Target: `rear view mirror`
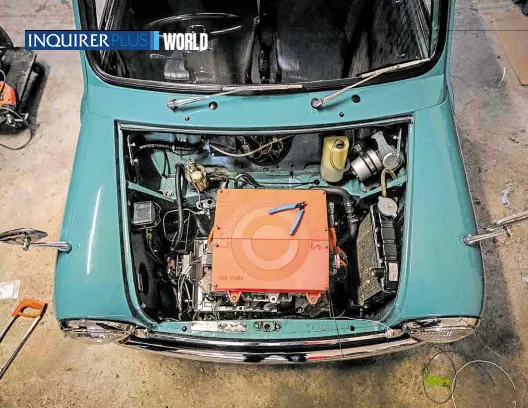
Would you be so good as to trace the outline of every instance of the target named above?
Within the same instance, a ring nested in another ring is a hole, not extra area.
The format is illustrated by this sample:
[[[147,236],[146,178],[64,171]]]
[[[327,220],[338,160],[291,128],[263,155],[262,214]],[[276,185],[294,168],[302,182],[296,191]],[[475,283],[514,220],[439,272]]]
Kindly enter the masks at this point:
[[[44,247],[54,248],[61,252],[71,252],[71,244],[67,242],[37,242],[49,235],[45,232],[29,228],[21,228],[0,233],[0,243],[13,244],[17,244],[22,246],[24,250],[29,250],[30,245]]]

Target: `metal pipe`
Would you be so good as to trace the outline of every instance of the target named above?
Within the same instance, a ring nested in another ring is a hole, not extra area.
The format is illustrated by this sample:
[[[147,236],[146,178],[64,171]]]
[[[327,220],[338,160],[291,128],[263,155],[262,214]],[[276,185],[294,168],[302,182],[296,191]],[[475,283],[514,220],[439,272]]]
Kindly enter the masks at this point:
[[[32,245],[30,246],[36,246],[54,248],[61,252],[67,253],[71,251],[72,247],[72,245],[68,242],[35,242],[30,244]]]
[[[509,238],[512,234],[512,225],[518,223],[528,220],[528,210],[520,213],[509,216],[501,219],[496,222],[485,227],[485,232],[481,234],[472,235],[470,234],[464,237],[463,241],[466,245],[471,246],[482,241],[503,235],[507,235]]]
[[[482,241],[496,237],[504,235],[511,236],[511,228],[506,229],[498,229],[491,232],[484,233],[475,235],[468,235],[463,238],[463,242],[468,246],[472,246]]]
[[[501,219],[495,223],[490,225],[485,228],[486,231],[492,231],[496,229],[501,228],[507,225],[518,223],[523,221],[528,220],[528,210],[527,210],[520,213],[509,216]]]

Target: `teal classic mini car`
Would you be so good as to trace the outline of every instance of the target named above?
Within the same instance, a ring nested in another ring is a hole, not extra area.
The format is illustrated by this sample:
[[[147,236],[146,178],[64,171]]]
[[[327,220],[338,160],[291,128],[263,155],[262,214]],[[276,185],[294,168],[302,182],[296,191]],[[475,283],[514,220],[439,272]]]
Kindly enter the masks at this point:
[[[56,268],[54,292],[55,313],[62,330],[70,337],[98,343],[111,342],[183,358],[240,363],[295,363],[359,358],[403,350],[428,342],[439,343],[459,340],[475,332],[482,312],[484,284],[482,260],[478,246],[467,245],[477,230],[454,121],[449,66],[454,0],[245,1],[163,0],[148,3],[137,0],[109,0],[100,11],[92,0],[79,0],[74,7],[78,29],[208,33],[209,43],[206,51],[89,51],[81,53],[85,90],[81,105],[82,123],[66,207]],[[25,229],[25,247],[39,236]]]

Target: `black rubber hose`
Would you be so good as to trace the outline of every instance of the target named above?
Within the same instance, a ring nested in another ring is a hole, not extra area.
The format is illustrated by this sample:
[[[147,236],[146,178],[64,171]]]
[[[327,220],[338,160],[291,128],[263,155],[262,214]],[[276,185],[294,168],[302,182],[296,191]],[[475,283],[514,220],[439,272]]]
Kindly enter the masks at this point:
[[[196,224],[199,231],[202,235],[203,237],[207,237],[209,236],[209,232],[207,231],[206,230],[202,223],[202,222],[199,217],[195,217]]]
[[[183,226],[184,222],[183,211],[183,200],[182,191],[183,187],[181,183],[182,183],[182,178],[184,173],[184,169],[182,165],[178,164],[175,167],[175,186],[176,202],[178,213],[178,229],[174,239],[171,245],[171,251],[174,251],[178,245],[181,241],[183,234]]]
[[[344,188],[332,186],[315,186],[310,189],[315,189],[322,190],[329,194],[337,195],[341,196],[343,200],[346,200],[353,201],[353,199],[351,195]]]
[[[342,200],[344,205],[347,218],[348,227],[349,231],[340,239],[338,244],[342,245],[350,239],[355,239],[358,231],[358,220],[355,214],[356,201],[344,188],[331,186],[315,186],[310,188],[324,191],[329,194],[340,196]]]
[[[358,221],[356,218],[353,223],[349,222],[348,221],[349,227],[349,231],[342,236],[338,241],[338,246],[342,246],[348,241],[352,238],[356,238],[357,236],[359,224],[358,226]]]
[[[337,242],[337,246],[342,247],[345,243],[349,241],[351,237],[351,234],[348,230]]]

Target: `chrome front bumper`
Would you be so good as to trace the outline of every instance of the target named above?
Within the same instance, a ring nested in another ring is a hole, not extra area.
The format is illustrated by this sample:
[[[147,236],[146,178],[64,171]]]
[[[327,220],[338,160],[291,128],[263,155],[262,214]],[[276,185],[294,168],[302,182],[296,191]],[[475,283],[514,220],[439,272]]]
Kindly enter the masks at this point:
[[[196,345],[189,341],[184,342],[172,341],[161,341],[149,338],[132,337],[121,344],[129,347],[159,353],[169,356],[180,358],[222,363],[261,364],[287,364],[336,361],[363,358],[406,350],[421,344],[422,342],[408,337],[392,339],[386,339],[383,334],[371,334],[351,338],[320,340],[307,340],[270,343],[255,343],[256,347],[248,347],[248,342],[228,341],[224,347],[220,346],[221,341],[214,341],[214,346],[207,347],[205,339],[197,339]],[[327,347],[323,349],[316,349],[319,347]]]

